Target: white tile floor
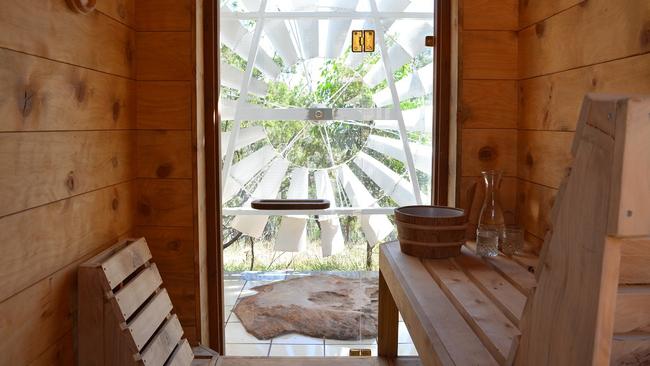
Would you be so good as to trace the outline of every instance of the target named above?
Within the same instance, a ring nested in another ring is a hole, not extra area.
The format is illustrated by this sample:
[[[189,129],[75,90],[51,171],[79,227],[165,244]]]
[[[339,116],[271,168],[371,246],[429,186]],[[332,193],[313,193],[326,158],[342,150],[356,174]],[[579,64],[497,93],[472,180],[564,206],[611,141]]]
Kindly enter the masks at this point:
[[[226,347],[226,354],[234,356],[312,356],[316,357],[329,356],[348,356],[350,348],[362,348],[371,349],[372,355],[377,355],[377,339],[366,339],[355,341],[345,341],[329,339],[320,339],[297,334],[290,334],[281,336],[268,340],[260,340],[248,333],[232,310],[238,299],[256,293],[251,288],[276,281],[299,276],[309,275],[309,273],[277,272],[267,272],[263,273],[252,273],[230,274],[226,275],[225,289]],[[418,355],[416,351],[405,324],[400,317],[398,340],[398,355]],[[376,273],[353,272],[330,272],[330,273],[347,277],[359,278],[363,276],[376,276]]]

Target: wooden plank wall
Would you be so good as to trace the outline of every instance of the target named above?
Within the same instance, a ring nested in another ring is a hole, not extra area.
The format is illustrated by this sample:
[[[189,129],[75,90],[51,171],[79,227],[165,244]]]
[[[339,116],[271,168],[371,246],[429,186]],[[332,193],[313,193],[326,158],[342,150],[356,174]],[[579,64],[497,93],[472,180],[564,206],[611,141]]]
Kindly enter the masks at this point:
[[[517,167],[518,171],[518,213],[527,230],[527,239],[540,245],[549,227],[549,215],[558,188],[570,163],[570,147],[583,96],[589,92],[622,93],[650,93],[650,2],[643,0],[612,1],[608,0],[522,0],[519,9],[519,102]]]
[[[205,305],[206,296],[201,296],[200,276],[205,267],[199,264],[205,263],[204,252],[205,238],[202,217],[198,203],[202,195],[203,163],[197,163],[202,156],[197,148],[197,127],[202,127],[202,121],[197,121],[196,100],[201,100],[200,89],[197,97],[197,85],[202,85],[201,76],[198,84],[195,75],[195,67],[201,73],[200,65],[196,65],[196,28],[200,29],[200,22],[195,22],[197,10],[201,10],[201,1],[191,0],[137,0],[135,11],[136,17],[137,151],[136,234],[146,237],[165,284],[188,339],[194,343],[200,341],[202,330],[201,307]],[[201,109],[199,116],[204,116]]]
[[[458,174],[460,177],[459,196],[461,208],[467,205],[467,191],[472,184],[476,182],[480,185],[473,206],[471,221],[476,223],[483,199],[483,184],[480,178],[482,170],[497,169],[504,171],[501,194],[501,201],[509,221],[515,221],[517,176],[517,56],[518,48],[517,31],[518,27],[517,0],[461,0],[459,4],[459,41],[460,45],[459,64],[459,102],[457,119],[459,126],[460,154]],[[471,227],[471,233],[475,236],[475,228]]]
[[[76,311],[76,273],[78,264],[132,232],[134,226],[135,168],[135,88],[133,58],[135,47],[134,0],[97,0],[97,11],[87,15],[77,14],[67,8],[65,0],[5,0],[0,7],[0,118],[0,333],[0,365],[71,365],[74,359],[74,322]]]

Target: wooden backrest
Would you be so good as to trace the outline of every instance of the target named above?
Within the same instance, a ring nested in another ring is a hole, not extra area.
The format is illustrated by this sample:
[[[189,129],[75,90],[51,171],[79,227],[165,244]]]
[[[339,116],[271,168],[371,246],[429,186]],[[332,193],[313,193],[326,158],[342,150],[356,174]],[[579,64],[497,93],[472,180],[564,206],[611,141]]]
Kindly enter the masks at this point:
[[[144,238],[125,240],[106,250],[80,266],[79,273],[79,365],[190,365],[194,356],[187,339],[183,338],[183,331],[166,289],[162,285],[162,279],[156,265],[151,262],[152,255]]]
[[[553,225],[545,241],[536,273],[538,280],[534,295],[529,298],[522,320],[522,332],[515,363],[519,365],[602,365],[610,362],[615,323],[615,312],[620,276],[628,270],[620,271],[621,249],[630,237],[641,238],[650,236],[650,97],[635,97],[588,95],[584,101],[572,149],[573,161],[572,166],[558,193],[552,214]]]

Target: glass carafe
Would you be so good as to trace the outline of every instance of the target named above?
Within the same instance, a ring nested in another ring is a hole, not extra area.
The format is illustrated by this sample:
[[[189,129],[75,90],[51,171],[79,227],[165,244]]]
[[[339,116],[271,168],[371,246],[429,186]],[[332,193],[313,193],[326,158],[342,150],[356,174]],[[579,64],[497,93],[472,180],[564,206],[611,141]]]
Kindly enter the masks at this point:
[[[485,187],[485,198],[480,212],[477,229],[477,235],[476,242],[477,254],[481,256],[497,256],[499,241],[501,240],[505,226],[504,216],[499,202],[498,191],[501,182],[502,172],[495,170],[482,171]]]

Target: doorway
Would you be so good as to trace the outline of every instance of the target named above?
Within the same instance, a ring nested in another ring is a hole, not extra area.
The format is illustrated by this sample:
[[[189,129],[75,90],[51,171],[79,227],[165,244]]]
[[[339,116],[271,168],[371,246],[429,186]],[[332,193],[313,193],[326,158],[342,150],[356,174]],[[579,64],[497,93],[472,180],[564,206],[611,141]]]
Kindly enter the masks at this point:
[[[290,333],[264,340],[252,335],[233,310],[238,302],[259,292],[256,286],[321,275],[351,279],[361,284],[376,280],[377,250],[381,243],[396,239],[392,213],[395,207],[416,204],[431,204],[435,178],[435,114],[436,68],[435,51],[425,44],[425,37],[434,35],[434,2],[419,0],[222,0],[220,6],[219,140],[221,149],[221,228],[223,235],[225,350],[226,355],[291,355],[300,356],[347,355],[350,348],[377,349],[373,337],[341,340]],[[300,199],[321,198],[331,202],[328,209],[270,211],[252,209],[251,202],[264,198]],[[402,322],[400,329],[400,354],[413,354],[415,350]]]

